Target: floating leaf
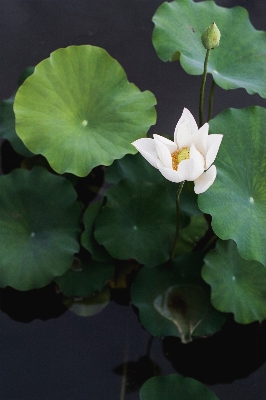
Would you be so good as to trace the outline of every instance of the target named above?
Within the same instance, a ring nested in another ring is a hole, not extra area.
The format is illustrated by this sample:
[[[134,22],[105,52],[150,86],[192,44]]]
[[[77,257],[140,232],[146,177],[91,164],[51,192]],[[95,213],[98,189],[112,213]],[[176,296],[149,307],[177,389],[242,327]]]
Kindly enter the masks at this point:
[[[140,391],[140,400],[196,400],[218,400],[215,394],[208,389],[201,383],[192,378],[184,377],[177,375],[171,374],[171,375],[159,377],[154,377],[145,382]]]
[[[211,285],[211,300],[213,305],[219,310],[225,312],[232,312],[237,322],[246,324],[255,321],[261,321],[266,319],[266,269],[258,261],[247,261],[240,257],[234,242],[232,240],[228,241],[218,241],[216,247],[205,256],[205,265],[202,270],[202,275],[204,280]]]
[[[141,181],[132,181],[125,179],[106,191],[107,200],[96,219],[94,235],[98,243],[102,244],[113,257],[119,259],[134,259],[147,266],[153,267],[162,263],[169,259],[175,231],[175,204],[164,185]]]
[[[202,211],[212,215],[212,226],[215,233],[222,239],[232,239],[236,242],[240,255],[247,260],[256,260],[266,265],[266,254],[265,250],[266,234],[266,184],[265,131],[266,109],[259,107],[248,107],[241,110],[233,109],[226,110],[210,121],[210,129],[212,133],[223,133],[224,137],[218,154],[215,163],[218,173],[214,184],[204,193],[199,195],[198,205]]]
[[[255,29],[250,23],[247,11],[241,7],[236,7],[228,9],[216,5],[214,1],[204,1],[196,3],[192,0],[176,0],[169,3],[165,2],[158,8],[153,18],[155,26],[153,34],[153,43],[159,57],[164,61],[171,61],[180,60],[180,64],[187,73],[194,75],[199,75],[203,73],[204,62],[206,51],[201,42],[201,34],[214,20],[221,33],[220,46],[211,51],[208,65],[208,73],[212,74],[215,82],[224,89],[245,88],[249,94],[259,93],[261,97],[266,97],[266,65],[265,61],[266,45],[266,33]]]
[[[190,223],[188,226],[180,230],[179,238],[175,250],[175,254],[177,254],[185,252],[190,252],[193,248],[195,244],[199,239],[203,237],[207,229],[207,223],[205,217],[202,215],[195,215],[197,216],[192,216]]]
[[[114,261],[104,262],[99,262],[89,259],[86,260],[75,258],[74,262],[69,270],[63,275],[54,279],[59,286],[60,291],[61,291],[67,296],[71,297],[78,296],[87,297],[91,296],[95,292],[101,290],[106,283],[112,276],[114,272]]]
[[[85,229],[81,236],[81,242],[82,246],[88,250],[91,254],[93,259],[97,261],[105,261],[112,258],[110,256],[104,247],[98,244],[94,237],[94,233],[95,221],[103,205],[103,201],[98,201],[88,207],[87,208],[84,214],[84,221]]]
[[[111,183],[116,184],[122,179],[127,178],[133,181],[138,181],[140,180],[164,185],[172,196],[174,203],[176,200],[176,194],[179,185],[175,183],[171,182],[164,178],[162,174],[155,168],[150,165],[139,152],[135,155],[131,155],[129,154],[119,160],[115,160],[113,164],[107,169],[106,176],[106,180]],[[186,182],[181,193],[180,200],[180,208],[188,215],[202,215],[202,213],[199,209],[197,203],[197,196],[194,191],[194,182]]]
[[[178,256],[170,265],[164,265],[156,267],[152,269],[144,268],[139,272],[133,284],[131,292],[132,303],[139,309],[139,315],[141,323],[152,335],[160,337],[169,336],[175,336],[180,337],[183,343],[187,343],[191,341],[193,336],[203,336],[214,333],[220,329],[225,320],[226,316],[214,309],[210,302],[209,288],[201,278],[200,273],[202,262],[201,255],[194,253],[189,253]]]
[[[44,286],[53,280],[54,276],[62,275],[71,266],[74,254],[79,251],[78,237],[80,229],[79,222],[81,211],[80,207],[76,200],[76,193],[72,186],[65,178],[54,175],[39,166],[30,171],[18,169],[9,174],[0,177],[0,240],[0,287],[10,286],[20,290],[27,290]]]
[[[119,63],[115,60],[103,49],[88,45],[69,47],[57,50],[36,66],[33,74],[25,81],[16,94],[14,107],[16,118],[16,129],[19,136],[30,150],[34,153],[39,153],[45,156],[53,169],[59,173],[70,172],[80,176],[85,176],[97,165],[110,165],[115,159],[123,157],[127,153],[134,154],[136,151],[131,142],[145,135],[151,125],[155,123],[156,115],[154,107],[156,103],[154,95],[149,91],[142,92],[133,84],[128,82],[126,75]]]
[[[118,160],[115,160],[111,166],[107,168],[106,175],[106,180],[111,183],[115,184],[125,178],[129,179],[133,181],[144,180],[150,182],[155,182],[165,184],[169,191],[175,195],[178,185],[165,179],[159,171],[148,163],[140,153],[133,155],[129,154]]]

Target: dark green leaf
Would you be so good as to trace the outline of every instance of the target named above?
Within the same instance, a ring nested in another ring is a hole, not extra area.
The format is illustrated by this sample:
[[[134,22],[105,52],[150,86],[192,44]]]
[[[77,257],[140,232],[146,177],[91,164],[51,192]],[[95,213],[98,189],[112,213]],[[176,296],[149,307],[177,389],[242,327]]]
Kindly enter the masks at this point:
[[[87,208],[84,214],[84,221],[85,229],[81,236],[81,242],[82,246],[88,250],[91,254],[93,259],[97,261],[106,261],[112,259],[104,247],[98,244],[94,237],[95,221],[103,205],[103,201],[98,201],[91,205]]]
[[[140,400],[218,400],[215,394],[209,390],[201,383],[192,378],[184,377],[177,375],[172,374],[167,376],[159,377],[154,377],[145,382],[140,391]]]
[[[104,262],[98,262],[90,259],[82,261],[77,258],[75,258],[74,262],[71,268],[63,275],[54,279],[59,286],[60,291],[61,291],[67,296],[72,297],[79,296],[84,297],[88,297],[92,295],[95,291],[100,291],[106,283],[112,276],[114,272],[114,261]]]
[[[96,220],[94,235],[98,243],[102,244],[113,257],[119,259],[135,259],[140,263],[152,267],[161,264],[169,259],[175,231],[175,204],[167,189],[163,185],[142,181],[137,181],[133,182],[125,178],[115,186],[108,189],[106,193],[107,199],[106,203],[102,208]]]
[[[228,241],[218,241],[215,249],[208,253],[205,259],[205,265],[202,271],[202,275],[205,281],[210,284],[212,289],[211,294],[211,300],[213,305],[219,310],[225,312],[232,312],[237,322],[246,324],[257,320],[260,321],[266,319],[266,270],[264,266],[256,261],[247,261],[240,257],[234,242],[232,240]]]
[[[189,253],[178,256],[170,265],[163,265],[152,269],[144,268],[139,272],[133,284],[131,292],[132,303],[139,309],[139,315],[142,325],[152,334],[159,337],[170,336],[179,336],[184,344],[192,340],[192,336],[203,336],[214,333],[220,329],[225,320],[226,316],[214,309],[210,302],[209,288],[202,279],[200,275],[202,263],[202,259],[200,255],[196,253]]]
[[[10,286],[19,290],[27,290],[44,286],[51,282],[55,276],[61,275],[71,266],[75,252],[79,252],[79,245],[78,238],[80,230],[79,222],[81,211],[80,207],[76,200],[76,193],[71,184],[64,178],[52,174],[39,166],[30,171],[18,169],[7,175],[0,177],[0,240],[0,287]]]

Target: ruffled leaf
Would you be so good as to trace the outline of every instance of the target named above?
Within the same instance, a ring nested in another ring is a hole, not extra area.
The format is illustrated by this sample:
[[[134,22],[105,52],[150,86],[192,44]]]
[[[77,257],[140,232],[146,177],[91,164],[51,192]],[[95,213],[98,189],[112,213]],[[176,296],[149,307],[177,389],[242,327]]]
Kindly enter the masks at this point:
[[[153,43],[159,57],[164,61],[171,61],[180,60],[180,64],[188,74],[202,75],[206,50],[201,42],[201,34],[214,20],[221,33],[220,45],[211,52],[208,64],[208,73],[212,74],[214,81],[224,89],[245,88],[249,94],[258,93],[261,97],[266,97],[266,65],[265,61],[266,45],[266,33],[255,29],[249,20],[247,11],[241,7],[234,7],[229,9],[216,5],[214,1],[202,1],[196,3],[192,0],[176,0],[169,3],[165,2],[158,8],[153,18],[155,26],[153,34]]]
[[[78,238],[80,231],[79,221],[81,213],[80,207],[76,200],[76,193],[71,184],[65,178],[54,175],[39,166],[30,171],[18,169],[9,174],[0,177],[0,239],[0,287],[10,286],[19,290],[26,290],[43,287],[53,280],[54,276],[59,276],[66,272],[71,266],[74,256],[79,250]]]
[[[205,264],[202,270],[202,275],[204,279],[211,287],[211,303],[219,310],[225,312],[232,312],[236,321],[245,324],[266,319],[266,270],[264,266],[256,261],[247,261],[240,257],[234,242],[232,240],[228,241],[219,241],[214,249],[205,256]]]
[[[242,110],[234,109],[226,110],[210,121],[210,129],[212,133],[224,133],[223,141],[216,159],[217,175],[215,182],[205,193],[199,195],[198,203],[200,208],[204,213],[211,214],[213,231],[223,240],[232,239],[236,242],[240,256],[248,260],[256,260],[266,265],[266,254],[265,250],[266,234],[266,184],[265,131],[266,109],[259,107],[248,107]]]

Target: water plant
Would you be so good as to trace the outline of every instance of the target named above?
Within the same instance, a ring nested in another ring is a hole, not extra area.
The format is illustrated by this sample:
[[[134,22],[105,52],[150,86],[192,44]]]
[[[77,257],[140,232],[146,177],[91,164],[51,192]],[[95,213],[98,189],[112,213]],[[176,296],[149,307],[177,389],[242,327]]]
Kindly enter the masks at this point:
[[[48,58],[24,72],[17,92],[0,105],[0,136],[8,141],[22,159],[21,166],[0,176],[0,255],[0,288],[10,287],[22,291],[40,288],[54,281],[66,298],[65,303],[72,308],[75,296],[82,296],[92,307],[88,313],[82,308],[82,315],[98,312],[108,303],[111,289],[120,285],[130,290],[132,304],[137,308],[140,322],[151,334],[158,337],[177,336],[184,345],[197,337],[205,337],[219,331],[230,314],[240,325],[266,319],[265,295],[266,277],[265,227],[266,223],[266,169],[264,135],[266,112],[264,107],[229,108],[212,118],[215,85],[225,90],[243,88],[249,93],[266,97],[266,32],[257,31],[251,24],[246,11],[241,6],[229,9],[217,6],[214,1],[175,0],[161,4],[154,16],[153,45],[160,59],[166,62],[178,61],[189,75],[202,75],[202,85],[194,90],[199,98],[199,114],[197,119],[188,110],[190,104],[184,104],[183,116],[178,115],[174,138],[156,134],[151,139],[148,129],[156,123],[156,97],[149,91],[141,91],[129,81],[121,65],[102,48],[89,45],[72,46],[54,51]],[[198,398],[214,400],[216,396],[199,382],[176,375],[165,377],[152,377],[141,387],[140,400],[182,397],[188,399]],[[206,101],[205,84],[209,75],[212,80],[210,95]],[[206,118],[203,111],[205,102],[209,110]]]

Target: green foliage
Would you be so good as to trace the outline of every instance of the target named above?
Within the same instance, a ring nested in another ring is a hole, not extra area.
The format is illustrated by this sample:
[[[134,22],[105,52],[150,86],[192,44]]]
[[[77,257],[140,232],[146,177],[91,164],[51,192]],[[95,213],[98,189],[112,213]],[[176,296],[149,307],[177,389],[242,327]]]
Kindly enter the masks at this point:
[[[152,269],[143,268],[138,274],[133,284],[131,292],[131,296],[133,304],[138,307],[140,320],[143,326],[152,334],[159,337],[170,336],[179,336],[184,344],[192,340],[192,336],[203,336],[214,333],[220,329],[226,318],[225,314],[216,311],[210,302],[209,289],[201,277],[200,274],[202,263],[202,259],[200,255],[196,253],[189,253],[178,256],[171,264],[162,265]]]
[[[219,310],[225,312],[232,312],[236,321],[245,324],[266,319],[266,269],[258,261],[247,261],[240,257],[237,251],[236,244],[231,240],[229,241],[218,241],[215,249],[208,253],[204,260],[205,264],[202,270],[202,275],[204,280],[211,285],[211,303]]]
[[[94,234],[95,225],[95,221],[103,205],[103,201],[98,201],[88,207],[85,212],[83,221],[85,226],[85,229],[81,236],[81,243],[83,247],[87,249],[90,253],[93,259],[97,261],[106,261],[110,260],[110,256],[103,246],[98,243],[95,239]]]
[[[220,330],[230,312],[237,322],[246,324],[266,319],[266,251],[266,186],[265,131],[266,109],[259,107],[226,110],[210,121],[210,133],[224,135],[216,160],[217,178],[208,190],[196,197],[193,182],[186,182],[176,204],[178,185],[166,179],[139,154],[131,143],[144,136],[156,120],[155,97],[150,91],[141,92],[134,84],[128,82],[125,71],[104,49],[88,45],[81,45],[57,50],[39,64],[24,71],[20,78],[18,92],[0,105],[0,137],[8,140],[16,151],[25,157],[21,166],[32,170],[19,169],[0,177],[0,287],[10,286],[19,290],[39,289],[54,280],[63,294],[65,305],[77,315],[90,316],[102,311],[109,303],[111,290],[131,288],[131,302],[138,308],[141,325],[156,337],[177,336],[186,344],[194,338],[213,334]],[[266,97],[266,33],[255,30],[249,21],[247,11],[240,7],[228,9],[216,5],[214,1],[175,0],[163,3],[154,14],[153,44],[162,61],[178,60],[186,72],[193,75],[202,74],[206,51],[201,42],[202,33],[214,20],[221,32],[220,46],[210,52],[207,71],[218,85],[225,89],[245,88],[248,93]],[[172,375],[150,379],[141,387],[140,400],[183,399],[216,400],[216,396],[195,379]],[[173,169],[171,154],[176,147],[163,140],[149,147],[149,159],[156,168],[164,158],[168,169]],[[207,139],[203,129],[197,139],[204,152]],[[208,140],[209,157],[215,158],[211,134]],[[205,74],[201,94],[200,110],[203,109]],[[215,249],[208,252],[217,236],[222,239],[217,242]],[[48,172],[51,168],[59,174],[67,173],[63,177]],[[203,156],[199,153],[192,170]],[[102,186],[104,170],[107,184]],[[184,137],[190,134],[183,125]],[[211,228],[208,215],[212,216]],[[80,237],[82,221],[84,229]]]
[[[113,257],[119,259],[135,259],[141,264],[152,267],[161,264],[169,259],[175,228],[175,204],[166,188],[161,184],[153,184],[149,182],[141,181],[137,181],[133,182],[128,179],[124,179],[117,184],[106,191],[107,200],[96,219],[94,235],[98,243],[102,244]]]
[[[127,153],[135,154],[136,150],[131,146],[131,142],[145,135],[150,126],[155,123],[156,115],[154,107],[156,100],[152,93],[147,91],[142,93],[134,84],[128,82],[126,75],[120,64],[101,48],[87,45],[69,47],[57,50],[35,67],[35,71],[21,86],[16,94],[14,106],[17,133],[27,147],[34,153],[39,153],[45,156],[53,169],[59,173],[70,172],[78,176],[85,176],[97,165],[110,165],[115,159],[123,157]]]
[[[188,74],[199,75],[203,74],[203,68],[206,51],[201,42],[201,34],[214,20],[221,33],[220,46],[211,51],[208,67],[208,73],[212,74],[214,81],[224,89],[245,88],[249,94],[257,93],[262,97],[266,98],[266,65],[265,61],[266,43],[266,32],[256,31],[249,20],[247,11],[241,7],[227,9],[216,5],[214,1],[204,1],[196,3],[192,0],[176,0],[169,3],[165,2],[159,7],[153,18],[155,26],[153,34],[153,43],[159,57],[164,61],[171,61],[180,60],[180,64]]]
[[[107,169],[106,176],[106,180],[112,184],[116,184],[124,178],[127,178],[133,181],[143,181],[150,182],[154,184],[160,184],[164,185],[172,199],[173,202],[175,202],[178,185],[165,179],[159,171],[153,167],[139,154],[133,155],[127,155],[121,159],[117,160]],[[186,182],[180,196],[180,208],[187,216],[198,215],[202,215],[202,213],[199,209],[197,203],[197,196],[194,192],[194,186],[193,182]]]
[[[76,193],[71,185],[65,178],[53,175],[41,167],[36,167],[31,171],[18,169],[7,175],[0,177],[0,234],[1,238],[0,247],[1,258],[0,263],[0,287],[10,286],[20,290],[27,290],[44,286],[52,281],[53,277],[61,275],[71,266],[75,252],[79,251],[78,237],[80,230],[79,222],[81,211],[80,207],[76,201]]]
[[[17,135],[15,129],[15,118],[13,108],[14,96],[8,99],[3,101],[0,106],[0,137],[9,141],[16,152],[26,157],[29,157],[33,155],[25,146],[21,140]]]
[[[15,117],[13,109],[14,97],[13,95],[8,99],[3,101],[0,105],[0,137],[9,141],[15,151],[20,154],[26,157],[30,157],[34,155],[25,147],[25,146],[21,140],[18,136],[15,130]],[[29,67],[22,72],[19,78],[18,82],[19,86],[34,72],[34,67]]]
[[[142,387],[140,391],[140,400],[196,400],[218,400],[215,394],[209,390],[201,383],[192,378],[184,377],[177,375],[172,374],[167,376],[157,377],[153,377],[146,381]]]
[[[175,254],[177,254],[185,252],[189,252],[193,250],[195,243],[200,240],[199,239],[203,237],[206,232],[207,228],[207,223],[203,215],[197,215],[192,217],[189,225],[180,230],[180,236],[175,249]]]
[[[209,190],[199,196],[199,207],[205,213],[211,214],[213,231],[222,239],[232,239],[236,242],[240,255],[247,260],[256,260],[266,265],[266,254],[265,249],[266,233],[265,229],[266,223],[266,186],[265,129],[266,109],[259,107],[248,107],[242,110],[234,109],[226,110],[210,121],[210,128],[212,133],[224,133],[223,141],[215,163],[218,171],[217,178]]]
[[[86,260],[76,258],[73,263],[71,268],[63,275],[54,279],[59,286],[60,291],[64,293],[66,296],[73,297],[79,296],[84,297],[88,297],[96,292],[101,290],[106,283],[112,276],[114,272],[114,263],[111,259],[107,262],[98,262],[87,258]]]

